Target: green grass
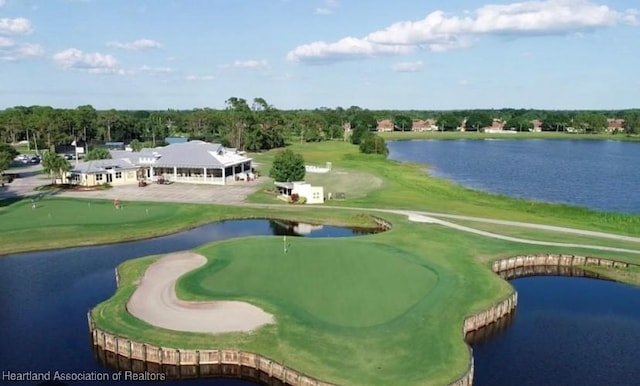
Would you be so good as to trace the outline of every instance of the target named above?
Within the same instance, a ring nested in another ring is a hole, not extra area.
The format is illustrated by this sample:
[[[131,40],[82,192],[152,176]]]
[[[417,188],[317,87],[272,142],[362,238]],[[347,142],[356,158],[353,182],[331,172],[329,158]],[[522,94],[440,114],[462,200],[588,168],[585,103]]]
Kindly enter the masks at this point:
[[[36,153],[35,149],[31,148],[30,148],[26,145],[17,145],[13,148],[21,154],[34,154]]]
[[[489,133],[467,132],[413,132],[409,131],[405,132],[397,132],[383,132],[378,134],[386,140],[414,140],[423,139],[446,140],[469,139],[476,139],[480,140],[485,139],[515,139],[519,140],[524,139],[542,139],[603,140],[640,141],[640,135],[611,134],[607,133],[595,134],[586,134],[555,132],[531,132],[507,133]]]
[[[474,221],[457,220],[445,219],[447,221],[472,228],[486,231],[501,235],[539,241],[569,243],[630,249],[636,250],[640,250],[640,242],[624,241],[606,238],[601,238],[593,236],[585,236],[559,232],[555,232],[521,227],[501,225]],[[633,261],[640,264],[640,253]]]
[[[388,160],[380,156],[360,154],[357,147],[345,142],[334,141],[322,143],[293,143],[291,149],[304,155],[305,161],[310,164],[323,164],[328,161],[333,163],[335,169],[374,175],[382,180],[380,188],[372,190],[363,197],[352,198],[342,202],[334,201],[325,204],[356,207],[414,209],[455,214],[555,225],[633,235],[640,234],[640,215],[599,212],[567,205],[529,201],[467,189],[453,182],[431,177],[425,171],[426,165],[403,163]],[[272,197],[260,191],[249,197],[250,202],[276,202]],[[255,155],[256,160],[267,167],[275,151]],[[262,188],[272,188],[273,183],[269,181]],[[269,173],[267,168],[262,174]]]
[[[248,334],[236,333],[215,335],[184,333],[155,328],[129,315],[123,307],[145,269],[156,257],[128,261],[119,267],[121,286],[114,297],[95,308],[93,314],[98,327],[130,338],[168,347],[193,348],[232,348],[256,352],[323,380],[348,385],[439,385],[447,383],[464,373],[468,364],[468,351],[461,337],[462,322],[465,316],[483,309],[511,293],[512,287],[490,271],[484,258],[493,259],[521,254],[550,253],[572,253],[590,255],[589,251],[511,243],[456,231],[435,225],[410,223],[401,216],[383,215],[395,225],[389,232],[355,238],[321,239],[292,239],[289,254],[283,254],[281,237],[255,237],[219,242],[196,249],[210,260],[205,266],[180,278],[177,285],[179,297],[190,300],[233,299],[248,301],[275,315],[277,322]],[[626,259],[627,255],[604,253],[602,257]]]
[[[229,299],[247,297],[279,305],[286,298],[286,303],[281,305],[292,315],[311,324],[324,323],[345,327],[368,327],[387,322],[398,317],[421,300],[437,282],[437,277],[427,264],[415,264],[420,258],[384,244],[371,243],[355,238],[340,240],[338,244],[320,239],[288,238],[288,252],[284,254],[283,241],[278,238],[264,238],[235,240],[199,250],[210,259],[207,267],[187,275],[180,281],[178,292],[184,298],[199,300],[215,298]]]
[[[31,209],[31,199],[5,200],[0,202],[0,233],[7,242],[0,243],[0,256],[20,252],[52,249],[83,245],[91,245],[149,238],[172,233],[214,221],[232,218],[259,218],[274,217],[273,211],[266,208],[250,208],[216,205],[182,204],[155,202],[137,202],[121,201],[122,209],[115,209],[111,200],[90,200],[44,196],[36,201],[37,209]],[[335,225],[372,226],[376,225],[371,218],[359,212],[340,212],[298,207],[283,207],[278,212],[278,218],[314,221],[320,221]]]
[[[350,385],[419,385],[444,384],[463,374],[469,362],[467,349],[460,336],[464,317],[505,298],[513,288],[487,269],[492,260],[521,254],[568,253],[636,261],[637,255],[595,251],[582,248],[547,247],[507,242],[427,224],[409,223],[403,216],[383,214],[395,225],[390,232],[356,238],[311,240],[294,238],[289,254],[282,254],[282,238],[250,238],[221,242],[197,249],[210,259],[206,267],[183,277],[178,284],[179,295],[190,299],[241,299],[255,304],[276,316],[277,323],[248,334],[191,334],[155,328],[129,314],[124,306],[147,267],[158,257],[151,257],[125,262],[119,268],[121,284],[114,296],[96,307],[93,313],[98,328],[137,340],[168,347],[186,348],[235,348],[257,352],[320,379]],[[403,164],[379,157],[359,154],[357,147],[339,141],[323,143],[294,143],[290,148],[303,154],[307,164],[333,163],[335,174],[307,176],[311,183],[327,184],[327,191],[347,191],[347,201],[330,203],[338,208],[294,206],[260,207],[133,202],[122,201],[124,208],[116,211],[111,201],[68,199],[45,196],[33,211],[29,200],[0,201],[0,254],[139,239],[172,233],[209,222],[232,218],[276,218],[337,225],[370,226],[373,220],[362,210],[345,210],[341,207],[412,209],[563,226],[632,235],[640,235],[640,216],[596,212],[568,206],[531,202],[469,190],[450,182],[430,177],[424,171],[425,165]],[[586,240],[579,236],[501,229],[506,234],[517,231],[522,237],[567,242]],[[275,151],[255,155],[261,174],[266,176]],[[637,272],[606,271],[619,280],[635,283]],[[251,202],[278,202],[260,191],[249,198]],[[267,178],[262,189],[274,187]],[[618,243],[599,240],[606,245]]]

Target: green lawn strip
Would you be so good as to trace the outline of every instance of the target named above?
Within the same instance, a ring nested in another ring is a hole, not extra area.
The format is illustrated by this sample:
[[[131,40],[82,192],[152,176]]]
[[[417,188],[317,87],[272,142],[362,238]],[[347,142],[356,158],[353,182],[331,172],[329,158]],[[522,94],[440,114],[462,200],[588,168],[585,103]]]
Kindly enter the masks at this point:
[[[383,132],[378,134],[386,140],[451,140],[470,139],[474,140],[495,139],[513,140],[534,139],[553,139],[576,140],[608,140],[631,141],[640,141],[640,135],[610,134],[606,133],[598,134],[590,134],[543,132],[496,133],[468,132],[413,132],[409,131],[403,132],[397,131],[395,132]]]
[[[603,277],[613,280],[637,286],[640,286],[640,268],[635,266],[630,267],[626,268],[612,269],[607,267],[599,266],[584,266],[583,269],[593,272],[597,273]]]
[[[306,163],[320,165],[328,161],[333,163],[334,169],[373,174],[382,180],[382,186],[369,192],[365,197],[349,199],[342,201],[332,200],[324,205],[380,208],[395,208],[412,209],[508,220],[530,222],[579,228],[631,235],[640,234],[640,216],[615,213],[606,213],[565,205],[522,200],[468,189],[449,181],[429,176],[425,171],[427,165],[402,163],[388,160],[382,157],[360,154],[356,146],[343,142],[334,142],[295,144],[290,145],[292,150],[303,154]],[[279,203],[271,196],[259,191],[248,199],[252,202]],[[266,152],[254,156],[267,172],[274,152]],[[273,182],[267,181],[263,188],[273,188]]]
[[[446,221],[476,229],[491,232],[496,234],[525,239],[538,241],[568,243],[609,247],[622,248],[634,250],[640,250],[640,242],[624,241],[593,236],[585,236],[568,233],[534,229],[523,227],[493,224],[483,222],[452,219],[444,219]],[[592,253],[601,253],[601,251],[594,249]],[[640,254],[637,254],[637,261],[640,262]]]
[[[79,199],[46,197],[37,201],[37,208],[32,210],[30,198],[14,201],[4,201],[5,206],[0,206],[0,232],[6,241],[0,244],[0,255],[30,251],[86,245],[91,245],[149,238],[172,233],[214,221],[235,218],[259,218],[276,217],[284,220],[317,221],[327,224],[371,227],[376,226],[371,217],[358,212],[349,212],[296,206],[273,209],[265,208],[252,208],[216,205],[185,204],[150,202],[121,202],[123,209],[115,209],[111,200],[85,200]]]

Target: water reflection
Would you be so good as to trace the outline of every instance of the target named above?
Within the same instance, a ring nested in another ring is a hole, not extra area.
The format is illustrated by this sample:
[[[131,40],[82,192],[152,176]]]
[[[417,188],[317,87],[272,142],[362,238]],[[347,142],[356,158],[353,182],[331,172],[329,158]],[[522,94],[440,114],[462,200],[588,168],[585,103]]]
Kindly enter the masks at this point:
[[[466,333],[465,340],[467,344],[472,345],[480,344],[487,341],[491,339],[505,330],[511,326],[514,321],[516,313],[514,312],[508,314],[504,317],[497,320],[497,321],[477,330]]]
[[[181,380],[190,380],[206,378],[214,378],[220,381],[242,380],[251,382],[252,385],[275,386],[287,386],[288,384],[270,376],[265,372],[252,368],[244,366],[227,364],[217,364],[183,365],[179,366],[173,365],[164,365],[132,359],[106,351],[99,349],[94,346],[94,357],[100,364],[118,371],[135,373],[148,376],[148,381],[152,377],[174,381]]]

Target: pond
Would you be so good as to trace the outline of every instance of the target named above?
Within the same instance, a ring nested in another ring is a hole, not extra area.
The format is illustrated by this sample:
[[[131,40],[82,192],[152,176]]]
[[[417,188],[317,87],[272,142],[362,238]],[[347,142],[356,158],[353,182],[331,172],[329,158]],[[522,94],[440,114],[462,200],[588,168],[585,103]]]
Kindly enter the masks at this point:
[[[452,180],[470,188],[517,197],[549,202],[563,203],[590,208],[595,210],[631,213],[640,213],[640,195],[631,193],[640,190],[640,143],[616,141],[562,140],[463,140],[393,141],[388,143],[390,159],[427,164],[434,168],[431,172],[435,176]]]
[[[312,237],[345,237],[373,233],[372,229],[356,229],[257,219],[259,220],[233,220],[209,224],[195,229],[160,238],[102,246],[73,248],[0,257],[0,371],[9,372],[112,372],[111,368],[104,367],[94,357],[86,320],[86,313],[97,304],[112,296],[116,288],[114,269],[122,262],[133,258],[188,249],[210,242],[237,237],[256,235],[286,235]],[[203,380],[188,380],[188,385],[253,385],[254,383],[238,380]],[[176,381],[161,383],[167,385],[185,383]],[[0,379],[0,384],[11,384],[6,380]],[[140,381],[130,381],[137,385]]]
[[[563,277],[530,277],[511,281],[520,296],[516,314],[494,326],[494,334],[474,344],[475,372],[475,385],[635,385],[640,376],[635,358],[640,342],[640,288],[594,279]],[[640,143],[612,141],[564,140],[505,140],[401,141],[389,143],[390,159],[428,164],[434,168],[430,171],[434,176],[449,179],[470,188],[517,197],[572,204],[596,210],[640,214],[640,195],[630,193],[640,189]]]
[[[498,332],[473,344],[475,363],[474,386],[518,386],[562,385],[566,386],[637,385],[640,378],[640,368],[637,364],[637,351],[640,346],[640,288],[614,282],[589,278],[567,277],[526,277],[510,281],[518,293],[518,306],[512,319],[503,321],[496,328]]]

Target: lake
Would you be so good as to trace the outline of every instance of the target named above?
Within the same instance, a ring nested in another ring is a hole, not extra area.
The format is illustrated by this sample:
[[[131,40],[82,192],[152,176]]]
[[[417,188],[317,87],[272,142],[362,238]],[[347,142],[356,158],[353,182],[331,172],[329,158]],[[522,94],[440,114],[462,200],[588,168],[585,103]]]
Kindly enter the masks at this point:
[[[209,242],[244,236],[261,235],[284,235],[314,237],[345,237],[372,233],[372,230],[325,226],[314,226],[283,221],[257,220],[230,220],[211,224],[169,236],[146,240],[101,246],[73,248],[0,257],[0,384],[12,384],[7,380],[2,380],[2,372],[41,372],[50,371],[73,372],[112,372],[111,368],[104,367],[95,359],[87,325],[86,313],[97,304],[112,296],[116,288],[114,269],[121,263],[133,258],[190,249]],[[161,382],[165,385],[237,385],[255,385],[248,381],[221,379],[203,379],[199,380]],[[122,384],[140,385],[139,381],[117,382]]]
[[[432,175],[452,180],[470,188],[517,197],[550,202],[563,203],[590,208],[595,210],[631,213],[640,213],[640,182],[640,143],[616,141],[564,140],[460,140],[392,141],[387,143],[390,151],[389,159],[427,164],[433,167]]]
[[[493,336],[473,345],[475,362],[474,386],[533,385],[636,385],[640,376],[635,354],[640,344],[640,288],[594,279],[562,277],[529,277],[510,281],[519,294],[519,303],[514,317]],[[517,197],[582,206],[596,210],[630,213],[640,213],[640,184],[640,143],[612,141],[560,140],[506,140],[402,141],[388,142],[391,160],[429,164],[433,169],[429,171],[434,176],[448,179],[470,188]]]

